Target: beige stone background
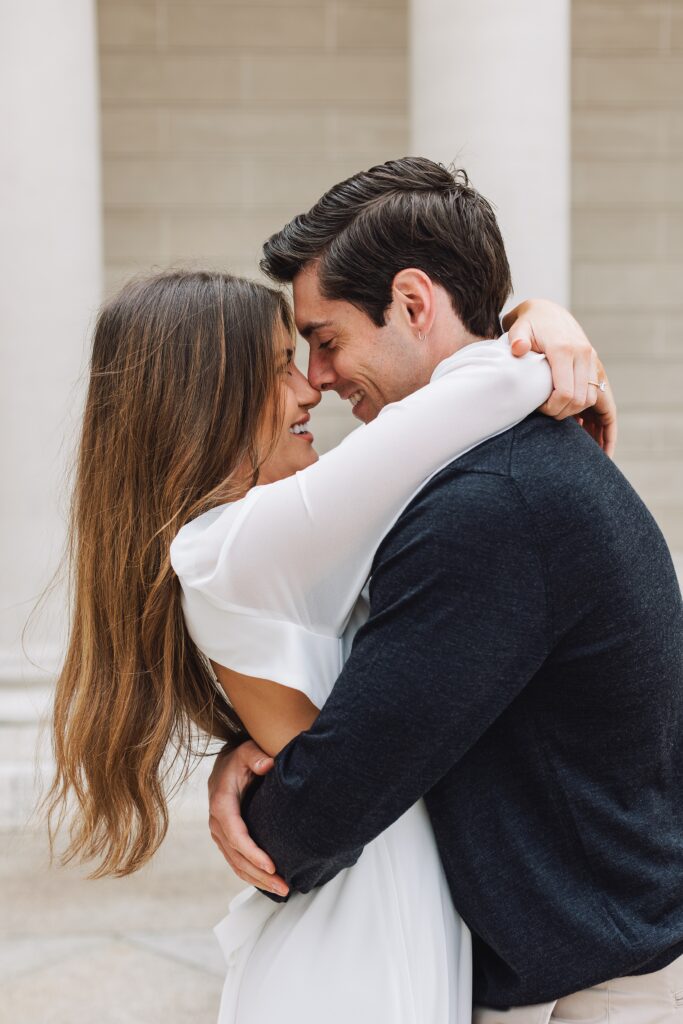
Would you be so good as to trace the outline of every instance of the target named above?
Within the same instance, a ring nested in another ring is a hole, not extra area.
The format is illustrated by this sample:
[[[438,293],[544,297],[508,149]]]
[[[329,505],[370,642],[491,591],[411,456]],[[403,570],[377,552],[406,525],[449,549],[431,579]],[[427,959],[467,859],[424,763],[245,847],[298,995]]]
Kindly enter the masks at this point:
[[[261,241],[335,181],[363,167],[409,151],[407,9],[403,0],[207,0],[200,2],[101,0],[98,7],[100,106],[102,132],[105,286],[108,293],[129,275],[171,263],[215,266],[255,275]],[[573,0],[571,49],[572,307],[606,362],[622,413],[618,462],[652,509],[675,552],[683,552],[683,230],[683,0]],[[222,916],[236,888],[205,830],[202,772],[174,812],[171,833],[157,860],[137,876],[124,881],[86,882],[78,869],[46,869],[44,833],[20,827],[36,739],[36,717],[8,689],[0,710],[0,1024],[208,1024],[215,1020],[223,968],[210,928]],[[332,395],[316,415],[321,449],[331,446],[352,424],[348,414]]]
[[[646,501],[674,549],[683,550],[683,168],[683,4],[679,0],[636,3],[573,0],[572,171],[573,192],[572,307],[606,363],[621,409],[621,438],[617,462]]]

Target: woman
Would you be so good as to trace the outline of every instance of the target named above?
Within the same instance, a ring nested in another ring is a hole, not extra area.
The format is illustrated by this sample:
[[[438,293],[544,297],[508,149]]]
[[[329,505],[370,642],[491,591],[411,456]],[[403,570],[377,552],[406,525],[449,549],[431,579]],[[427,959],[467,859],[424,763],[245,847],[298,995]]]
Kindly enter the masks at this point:
[[[543,358],[513,359],[504,341],[469,345],[441,365],[439,380],[387,409],[371,424],[318,461],[305,422],[320,398],[295,366],[292,316],[282,295],[262,286],[221,274],[170,273],[129,285],[102,310],[97,323],[73,504],[71,547],[74,582],[73,620],[68,652],[55,692],[54,737],[57,772],[48,800],[60,823],[71,793],[77,801],[67,856],[99,859],[94,876],[129,874],[150,860],[167,830],[168,751],[189,754],[195,729],[236,744],[248,733],[273,755],[314,720],[338,674],[355,630],[364,617],[363,587],[378,543],[424,480],[463,451],[522,419],[549,396],[551,375]],[[453,910],[425,810],[420,802],[366,849],[356,864],[322,888],[276,906],[252,888],[243,893],[218,931],[229,962],[220,1023],[254,1024],[277,1012],[279,1021],[318,1022],[465,1024],[471,1013],[469,934]],[[400,473],[387,472],[388,454],[401,450]],[[412,444],[417,430],[430,444]]]

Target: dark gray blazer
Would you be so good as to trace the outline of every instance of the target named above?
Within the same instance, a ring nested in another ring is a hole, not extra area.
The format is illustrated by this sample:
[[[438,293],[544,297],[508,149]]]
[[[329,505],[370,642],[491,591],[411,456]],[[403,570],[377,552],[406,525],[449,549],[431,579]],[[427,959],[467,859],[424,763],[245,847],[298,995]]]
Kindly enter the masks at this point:
[[[456,907],[474,933],[476,1002],[496,1007],[544,1002],[620,975],[658,969],[683,952],[683,665],[681,595],[667,547],[653,518],[617,468],[572,420],[559,423],[535,414],[514,429],[478,447],[443,470],[414,499],[379,548],[372,570],[370,619],[357,635],[351,656],[314,727],[287,745],[270,774],[248,791],[243,811],[250,831],[294,890],[308,891],[356,861],[364,846],[424,795]]]

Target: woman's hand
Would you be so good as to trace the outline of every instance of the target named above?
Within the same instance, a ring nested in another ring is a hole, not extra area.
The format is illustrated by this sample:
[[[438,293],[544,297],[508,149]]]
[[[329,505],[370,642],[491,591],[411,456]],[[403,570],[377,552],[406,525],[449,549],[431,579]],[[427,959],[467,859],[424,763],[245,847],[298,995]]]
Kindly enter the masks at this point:
[[[537,299],[523,302],[504,316],[503,325],[508,334],[513,355],[521,356],[532,350],[545,354],[551,369],[554,387],[548,401],[538,410],[558,420],[574,415],[610,457],[614,454],[617,436],[617,415],[616,404],[601,362],[578,322],[567,310],[552,301]],[[605,383],[605,390],[601,390],[592,382]]]
[[[616,406],[611,389],[601,361],[597,358],[597,376],[593,379],[605,382],[606,387],[604,391],[591,387],[590,392],[597,391],[597,396],[595,403],[575,418],[611,458],[614,453],[618,434]]]
[[[219,753],[208,781],[209,807],[209,826],[212,838],[234,872],[247,883],[285,897],[290,890],[284,880],[276,874],[276,868],[270,857],[254,843],[241,816],[241,802],[244,792],[256,776],[268,774],[274,764],[273,760],[251,740],[243,743],[230,753]]]

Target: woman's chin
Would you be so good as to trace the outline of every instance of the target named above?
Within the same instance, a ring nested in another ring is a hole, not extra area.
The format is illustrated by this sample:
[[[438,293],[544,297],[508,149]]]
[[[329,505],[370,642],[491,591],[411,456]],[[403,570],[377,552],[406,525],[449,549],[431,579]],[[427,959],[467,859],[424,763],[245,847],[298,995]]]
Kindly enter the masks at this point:
[[[319,457],[318,453],[308,444],[305,450],[288,459],[286,465],[268,475],[268,479],[259,480],[259,482],[270,482],[276,479],[282,479],[292,475],[314,464],[318,461]]]
[[[312,445],[309,445],[305,454],[302,460],[302,464],[297,469],[303,469],[313,464],[318,461],[319,455]]]

